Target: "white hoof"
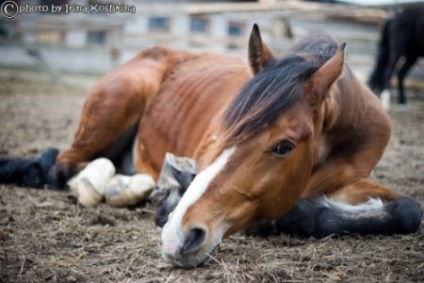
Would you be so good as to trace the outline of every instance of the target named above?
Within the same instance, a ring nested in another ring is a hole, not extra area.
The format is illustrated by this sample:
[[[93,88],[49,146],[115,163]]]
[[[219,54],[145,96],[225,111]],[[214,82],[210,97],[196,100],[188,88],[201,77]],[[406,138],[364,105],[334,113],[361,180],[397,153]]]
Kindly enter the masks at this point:
[[[155,188],[155,183],[153,179],[150,175],[144,174],[135,174],[137,175],[130,176],[116,175],[109,183],[106,190],[105,195],[106,201],[109,205],[118,207],[134,205],[148,198],[150,194]]]
[[[380,98],[383,108],[386,112],[389,112],[391,108],[390,102],[391,98],[390,90],[386,89],[381,93]]]
[[[102,201],[105,193],[106,187],[112,177],[115,173],[115,168],[111,161],[105,158],[100,158],[93,161],[86,166],[77,176],[73,178],[68,182],[68,186],[70,187],[71,191],[75,193],[79,201],[83,206],[88,207],[94,206]]]

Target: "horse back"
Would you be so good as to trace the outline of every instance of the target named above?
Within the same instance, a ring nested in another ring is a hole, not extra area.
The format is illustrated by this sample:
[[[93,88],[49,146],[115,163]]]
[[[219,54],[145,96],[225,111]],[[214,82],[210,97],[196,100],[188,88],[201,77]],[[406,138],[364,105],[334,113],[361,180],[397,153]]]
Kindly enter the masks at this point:
[[[424,56],[424,4],[418,4],[407,7],[402,11],[396,14],[394,19],[394,23],[391,30],[393,38],[392,44],[396,50],[396,48],[400,49],[404,48],[404,50],[397,50],[403,55],[408,55],[408,53],[412,53],[418,56]]]

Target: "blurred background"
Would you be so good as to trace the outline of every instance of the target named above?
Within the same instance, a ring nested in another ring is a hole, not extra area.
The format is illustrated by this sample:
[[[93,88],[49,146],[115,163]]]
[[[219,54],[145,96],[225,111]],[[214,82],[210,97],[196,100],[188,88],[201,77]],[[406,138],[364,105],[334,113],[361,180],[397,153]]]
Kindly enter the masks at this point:
[[[253,23],[259,24],[263,38],[276,54],[284,52],[309,33],[324,30],[340,41],[348,42],[347,61],[361,79],[366,80],[374,64],[380,29],[384,21],[393,12],[411,3],[420,1],[384,0],[331,0],[323,1],[279,0],[235,1],[157,0],[142,0],[138,1],[126,0],[109,1],[81,0],[20,0],[10,1],[0,0],[2,7],[13,2],[21,11],[11,18],[4,14],[0,16],[0,70],[34,70],[48,74],[54,81],[65,82],[74,74],[97,77],[106,73],[129,59],[142,49],[160,44],[197,51],[209,51],[230,53],[246,56],[247,40]],[[423,78],[423,62],[418,62],[408,79],[407,84]],[[58,11],[57,6],[63,7]]]

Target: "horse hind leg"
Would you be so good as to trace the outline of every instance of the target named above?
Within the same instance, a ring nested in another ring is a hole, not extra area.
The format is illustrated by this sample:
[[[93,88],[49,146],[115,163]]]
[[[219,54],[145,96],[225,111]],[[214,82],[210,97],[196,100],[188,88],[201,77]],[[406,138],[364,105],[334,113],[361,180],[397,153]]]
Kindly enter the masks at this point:
[[[390,87],[390,82],[392,75],[397,63],[401,57],[400,53],[395,51],[391,51],[390,56],[389,62],[384,72],[383,81],[383,89],[380,95],[380,99],[383,107],[386,111],[390,111],[390,100],[391,96]]]
[[[421,224],[421,219],[422,215],[420,205],[417,201],[409,197],[399,196],[392,191],[379,185],[364,179],[339,190],[335,194],[327,195],[317,198],[301,199],[290,212],[274,223],[278,229],[283,232],[305,236],[312,236],[320,238],[332,235],[361,234],[359,235],[376,234],[407,234],[416,232]]]
[[[378,44],[378,54],[374,70],[372,72],[368,82],[369,86],[379,97],[383,88],[384,75],[386,67],[389,61],[390,53],[390,34],[391,29],[390,28],[392,24],[393,20],[389,18],[385,23],[382,31],[380,40]]]
[[[138,99],[136,95],[129,93],[125,97],[121,91],[114,92],[109,89],[108,94],[97,92],[92,94],[86,102],[83,109],[78,128],[73,141],[70,147],[60,154],[54,167],[50,170],[49,177],[49,182],[59,187],[64,187],[65,183],[69,179],[84,167],[90,161],[99,157],[107,157],[112,159],[116,159],[122,149],[121,148],[128,140],[143,111],[144,103],[142,99]],[[132,106],[137,104],[137,108]]]
[[[68,180],[79,171],[90,161],[96,158],[105,156],[117,160],[122,159],[123,150],[128,149],[129,140],[134,139],[135,130],[148,104],[158,91],[161,85],[162,79],[168,67],[166,63],[167,49],[153,48],[143,52],[127,64],[117,69],[96,83],[85,103],[82,112],[78,128],[70,147],[60,154],[55,165],[49,172],[49,182],[62,189]]]

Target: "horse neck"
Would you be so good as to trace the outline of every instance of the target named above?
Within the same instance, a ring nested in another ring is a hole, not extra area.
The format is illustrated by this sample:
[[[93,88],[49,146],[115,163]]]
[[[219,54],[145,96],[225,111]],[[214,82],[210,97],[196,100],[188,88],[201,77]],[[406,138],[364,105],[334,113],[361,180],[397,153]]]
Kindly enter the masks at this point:
[[[315,119],[314,150],[315,154],[314,159],[314,165],[320,164],[333,154],[333,149],[341,144],[354,140],[355,130],[365,121],[363,119],[366,107],[366,87],[356,79],[350,71],[345,67],[342,77],[334,84],[323,104],[321,110]]]
[[[223,143],[224,137],[221,133],[221,122],[223,114],[235,98],[239,91],[246,82],[247,80],[251,78],[250,68],[241,66],[235,68],[237,75],[232,75],[230,80],[222,83],[226,86],[224,92],[217,92],[216,95],[222,96],[223,100],[219,110],[217,110],[214,116],[209,119],[204,132],[193,155],[193,157],[198,163],[201,168],[203,164],[207,164],[214,160],[224,148],[225,144]],[[210,102],[214,104],[214,101]]]

